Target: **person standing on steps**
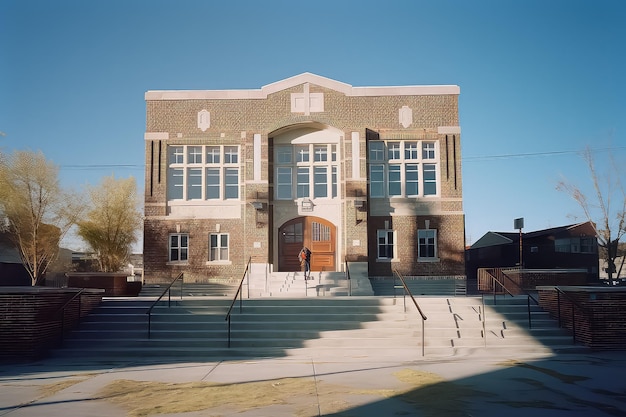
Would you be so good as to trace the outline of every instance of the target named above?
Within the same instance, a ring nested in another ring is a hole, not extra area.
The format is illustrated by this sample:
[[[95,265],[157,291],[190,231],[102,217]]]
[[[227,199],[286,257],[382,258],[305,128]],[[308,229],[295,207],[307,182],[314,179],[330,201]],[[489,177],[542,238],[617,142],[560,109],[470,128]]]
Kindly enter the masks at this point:
[[[304,276],[305,280],[311,279],[310,276],[310,268],[311,252],[305,245],[301,250],[298,255],[301,265],[304,269]]]

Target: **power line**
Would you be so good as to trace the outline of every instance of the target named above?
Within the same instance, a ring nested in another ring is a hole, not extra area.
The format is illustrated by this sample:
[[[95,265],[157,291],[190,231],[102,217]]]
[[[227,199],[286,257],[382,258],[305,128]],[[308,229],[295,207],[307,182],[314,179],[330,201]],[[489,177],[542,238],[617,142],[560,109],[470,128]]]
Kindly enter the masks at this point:
[[[541,156],[552,156],[572,154],[580,154],[583,150],[567,150],[563,151],[552,151],[529,153],[520,153],[493,155],[470,156],[462,157],[462,160],[468,162],[486,160],[490,160],[512,158],[538,157]],[[60,168],[72,170],[92,170],[116,168],[139,169],[145,169],[145,164],[72,164],[70,165],[60,165]],[[589,149],[593,152],[613,151],[626,149],[626,146],[619,146],[617,147],[612,147]]]
[[[494,155],[474,156],[462,157],[462,161],[474,161],[496,159],[516,158],[523,157],[551,156],[557,155],[574,154],[579,154],[583,152],[582,150],[568,150],[564,151],[553,151],[547,152],[525,153]],[[626,149],[626,146],[617,147],[601,148],[590,149],[591,152],[616,151],[617,150]]]
[[[140,164],[74,164],[70,165],[60,165],[60,168],[64,169],[75,170],[93,170],[104,169],[117,168],[140,169],[144,169],[146,165]]]

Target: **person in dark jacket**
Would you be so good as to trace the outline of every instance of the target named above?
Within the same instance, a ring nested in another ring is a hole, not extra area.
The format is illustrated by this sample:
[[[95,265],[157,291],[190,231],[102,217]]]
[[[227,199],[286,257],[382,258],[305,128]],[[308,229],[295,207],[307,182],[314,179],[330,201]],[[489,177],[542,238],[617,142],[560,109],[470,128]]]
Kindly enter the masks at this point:
[[[312,279],[310,276],[310,269],[311,251],[305,246],[304,246],[299,253],[298,257],[302,266],[304,270],[304,276],[305,280]]]

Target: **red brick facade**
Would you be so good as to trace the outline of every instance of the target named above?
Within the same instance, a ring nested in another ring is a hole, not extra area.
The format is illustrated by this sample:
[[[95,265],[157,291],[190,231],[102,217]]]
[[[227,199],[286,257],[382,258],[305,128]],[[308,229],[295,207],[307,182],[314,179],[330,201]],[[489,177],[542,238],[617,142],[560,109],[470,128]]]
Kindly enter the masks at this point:
[[[356,87],[307,73],[254,90],[202,91],[147,91],[144,257],[145,282],[166,282],[184,270],[186,280],[201,282],[213,279],[240,279],[248,261],[269,265],[269,270],[280,270],[281,257],[291,255],[284,249],[301,239],[319,247],[331,264],[314,267],[340,272],[344,261],[367,262],[370,276],[388,276],[392,265],[407,275],[464,275],[464,218],[462,204],[461,150],[457,86]],[[430,251],[428,259],[417,259],[419,230],[435,230],[424,235],[436,238],[434,245],[421,247],[423,252]],[[378,230],[388,229],[393,255],[380,259]],[[280,229],[298,218],[318,219],[331,228],[312,221],[313,230]],[[378,168],[385,188],[381,195],[372,195],[372,175]],[[382,160],[371,161],[368,143],[383,143]],[[411,195],[408,182],[420,190]],[[234,188],[228,178],[236,178],[238,183]]]

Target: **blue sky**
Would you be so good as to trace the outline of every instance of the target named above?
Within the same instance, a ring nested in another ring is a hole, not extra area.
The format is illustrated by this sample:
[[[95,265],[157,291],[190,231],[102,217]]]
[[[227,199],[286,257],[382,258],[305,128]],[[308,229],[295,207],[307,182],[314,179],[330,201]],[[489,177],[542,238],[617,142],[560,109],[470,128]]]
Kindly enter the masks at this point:
[[[464,208],[468,243],[473,243],[488,231],[513,231],[513,218],[525,217],[525,232],[583,221],[581,210],[572,199],[554,188],[562,177],[591,191],[588,171],[578,152],[589,146],[599,150],[595,156],[602,165],[611,154],[626,167],[626,1],[539,0],[337,1],[267,0],[263,1],[117,0],[1,0],[0,5],[0,132],[1,150],[25,149],[40,150],[59,167],[63,185],[78,188],[86,184],[97,184],[103,176],[135,177],[143,189],[145,111],[144,92],[153,89],[254,89],[307,71],[356,86],[453,84],[461,87],[460,103]]]

